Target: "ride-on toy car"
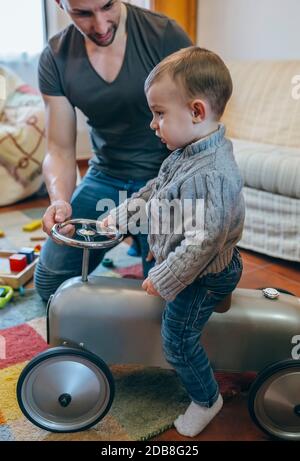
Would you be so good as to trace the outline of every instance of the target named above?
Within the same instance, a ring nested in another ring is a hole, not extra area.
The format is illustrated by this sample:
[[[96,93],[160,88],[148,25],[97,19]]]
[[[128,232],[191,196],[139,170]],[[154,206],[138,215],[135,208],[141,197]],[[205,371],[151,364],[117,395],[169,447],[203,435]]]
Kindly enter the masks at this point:
[[[74,277],[63,283],[49,301],[47,309],[47,324],[48,344],[54,347],[34,358],[22,371],[17,386],[17,396],[20,407],[26,417],[40,428],[55,432],[73,432],[86,429],[96,424],[108,412],[114,398],[114,379],[107,364],[127,364],[131,363],[170,368],[162,354],[160,330],[161,316],[165,304],[161,298],[147,295],[141,288],[141,280],[88,276],[89,250],[112,247],[122,240],[122,236],[111,229],[98,229],[96,221],[78,219],[55,225],[51,233],[55,241],[83,249],[83,264],[82,277]],[[255,371],[259,373],[250,390],[249,401],[250,414],[257,425],[270,435],[282,439],[300,440],[300,363],[297,342],[300,338],[300,304],[296,297],[270,289],[261,290],[245,289],[235,289],[231,301],[228,297],[216,308],[203,333],[202,340],[214,369],[231,372]],[[75,225],[75,233],[71,239],[59,233],[60,229],[69,224]]]

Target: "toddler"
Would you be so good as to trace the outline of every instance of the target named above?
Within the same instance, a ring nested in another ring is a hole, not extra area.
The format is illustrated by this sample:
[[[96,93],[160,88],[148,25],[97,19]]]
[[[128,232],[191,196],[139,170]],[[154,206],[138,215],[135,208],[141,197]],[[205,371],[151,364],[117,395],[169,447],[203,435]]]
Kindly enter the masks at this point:
[[[203,329],[216,305],[236,288],[242,273],[242,261],[236,246],[242,235],[244,219],[243,181],[233,155],[232,142],[225,137],[225,128],[220,119],[232,92],[232,82],[229,71],[222,60],[213,52],[197,47],[189,47],[170,55],[155,67],[146,80],[145,89],[148,103],[154,117],[150,126],[172,152],[162,165],[157,178],[150,181],[137,193],[117,208],[103,221],[103,225],[117,225],[121,231],[134,215],[131,209],[144,203],[150,223],[148,241],[156,262],[143,284],[143,288],[149,295],[160,296],[166,300],[162,323],[162,340],[165,357],[178,373],[191,399],[191,403],[183,415],[178,416],[174,424],[180,434],[192,437],[200,433],[221,409],[223,401],[208,358],[200,340]],[[167,223],[169,227],[168,233],[161,230]],[[166,203],[176,204],[166,211]],[[179,209],[182,213],[179,219],[174,218]]]

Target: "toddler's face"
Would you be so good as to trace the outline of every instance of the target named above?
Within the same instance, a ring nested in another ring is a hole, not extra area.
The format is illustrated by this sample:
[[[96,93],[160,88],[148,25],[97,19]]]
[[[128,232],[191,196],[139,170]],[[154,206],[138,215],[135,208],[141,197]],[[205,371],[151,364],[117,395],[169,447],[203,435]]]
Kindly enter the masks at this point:
[[[170,77],[166,75],[152,85],[147,94],[148,103],[153,115],[153,119],[150,125],[151,129],[155,130],[156,135],[160,137],[161,141],[167,145],[168,149],[173,150],[184,147],[194,141],[195,133],[193,121],[193,112],[186,98],[184,98],[183,91],[172,81]]]

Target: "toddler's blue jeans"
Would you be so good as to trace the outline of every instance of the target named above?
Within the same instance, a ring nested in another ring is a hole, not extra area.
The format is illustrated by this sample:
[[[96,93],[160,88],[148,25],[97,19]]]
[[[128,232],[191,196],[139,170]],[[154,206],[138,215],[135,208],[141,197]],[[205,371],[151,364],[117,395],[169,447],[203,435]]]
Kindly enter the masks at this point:
[[[242,260],[238,251],[235,247],[231,262],[221,273],[209,274],[195,281],[178,294],[174,301],[167,303],[163,313],[162,330],[163,347],[166,359],[175,369],[182,381],[191,399],[196,403],[202,406],[211,407],[217,399],[219,394],[219,388],[206,353],[200,342],[200,338],[204,327],[213,312],[215,307],[220,301],[234,290],[240,279],[242,272]]]
[[[72,197],[71,202],[73,212],[72,219],[81,218],[96,220],[105,212],[97,211],[97,204],[100,199],[112,199],[117,207],[119,203],[119,191],[126,191],[128,197],[145,185],[146,181],[136,180],[131,180],[125,181],[111,177],[99,171],[95,168],[91,167],[80,184],[76,189]],[[82,260],[83,250],[68,246],[56,244],[50,237],[45,243],[42,249],[35,273],[35,287],[42,298],[46,301],[66,279],[80,275],[82,268]],[[148,271],[154,266],[154,261],[150,262],[145,261],[149,250],[147,240],[147,234],[139,234],[135,236],[139,241],[141,249],[142,255],[144,276],[147,277]],[[106,250],[91,250],[89,265],[90,272],[94,270],[102,260],[105,254]]]

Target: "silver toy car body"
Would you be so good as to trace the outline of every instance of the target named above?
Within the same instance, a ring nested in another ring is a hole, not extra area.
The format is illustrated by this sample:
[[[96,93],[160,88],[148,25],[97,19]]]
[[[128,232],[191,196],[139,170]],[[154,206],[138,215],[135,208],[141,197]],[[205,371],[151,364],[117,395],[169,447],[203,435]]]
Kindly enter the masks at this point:
[[[84,246],[85,241],[80,243],[85,253],[83,260],[83,276],[70,279],[62,284],[49,301],[47,311],[47,324],[48,342],[53,348],[39,355],[29,363],[20,376],[17,392],[19,404],[24,414],[35,424],[45,429],[58,432],[69,432],[87,429],[104,417],[112,403],[114,392],[113,378],[107,364],[133,364],[169,368],[162,351],[160,327],[164,301],[160,298],[147,295],[141,288],[141,280],[88,276],[88,246]],[[283,439],[300,440],[300,356],[297,352],[297,338],[300,343],[300,303],[296,297],[270,289],[262,290],[236,289],[232,296],[230,309],[225,313],[213,313],[203,332],[202,342],[215,370],[234,372],[254,371],[259,373],[249,393],[249,411],[256,424],[271,436]],[[84,220],[74,223],[81,224],[84,229],[91,225]],[[119,241],[121,237],[116,234],[115,240],[110,242],[110,247]],[[67,241],[59,235],[56,239]]]

